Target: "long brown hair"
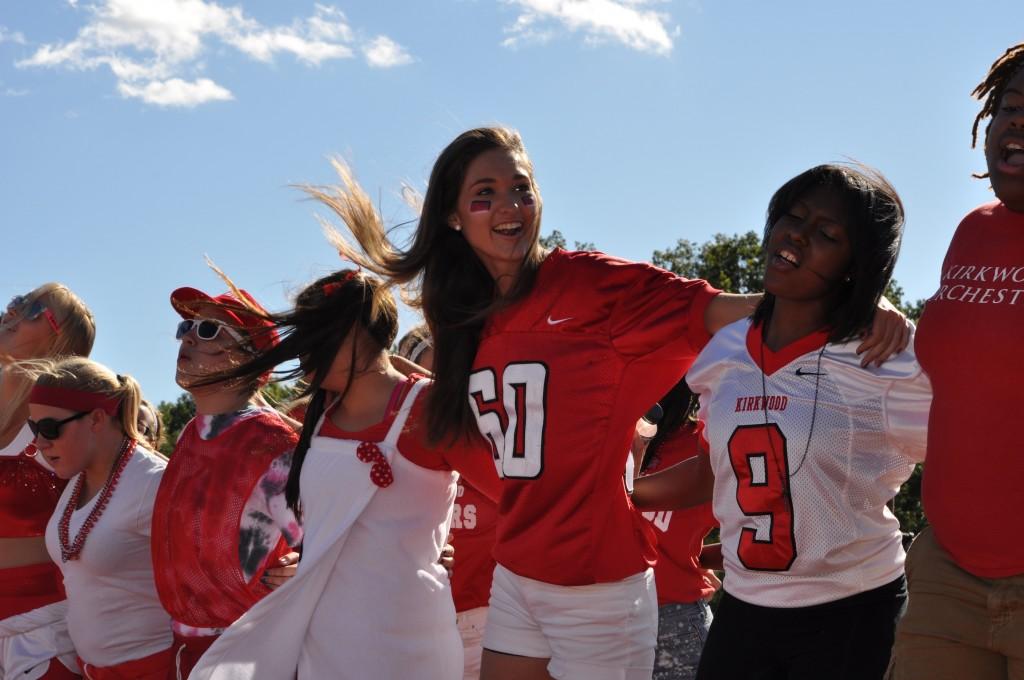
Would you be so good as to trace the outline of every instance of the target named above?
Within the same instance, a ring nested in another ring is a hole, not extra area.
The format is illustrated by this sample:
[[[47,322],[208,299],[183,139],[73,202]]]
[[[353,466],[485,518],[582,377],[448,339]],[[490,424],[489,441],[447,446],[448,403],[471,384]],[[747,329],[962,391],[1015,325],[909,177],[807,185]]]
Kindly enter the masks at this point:
[[[291,309],[276,314],[263,311],[250,311],[273,325],[255,332],[276,331],[280,341],[255,352],[243,363],[202,378],[199,385],[238,381],[253,382],[287,362],[295,362],[275,371],[275,379],[283,381],[307,378],[300,395],[310,397],[299,439],[294,452],[286,489],[288,507],[298,510],[302,466],[317,424],[327,405],[327,394],[321,385],[346,337],[353,336],[350,360],[352,368],[338,399],[343,401],[352,385],[359,353],[357,327],[366,331],[371,343],[369,350],[384,353],[397,337],[398,323],[397,304],[380,279],[348,268],[332,273],[313,282],[299,292]]]
[[[541,203],[533,174],[533,167],[517,131],[502,127],[484,127],[463,132],[442,151],[432,169],[415,234],[407,250],[398,248],[390,241],[379,219],[357,219],[374,205],[353,180],[347,166],[335,161],[343,185],[339,187],[303,187],[310,195],[324,203],[346,222],[360,249],[353,248],[337,232],[330,235],[341,254],[394,283],[404,286],[409,304],[422,310],[434,341],[434,384],[426,405],[428,435],[433,443],[467,436],[477,428],[468,400],[468,383],[484,323],[493,311],[526,295],[532,287],[536,273],[545,253],[536,241],[525,258],[521,272],[511,290],[502,295],[490,274],[462,235],[449,226],[469,164],[484,152],[497,149],[517,155],[528,169],[537,199],[537,235],[541,217]]]

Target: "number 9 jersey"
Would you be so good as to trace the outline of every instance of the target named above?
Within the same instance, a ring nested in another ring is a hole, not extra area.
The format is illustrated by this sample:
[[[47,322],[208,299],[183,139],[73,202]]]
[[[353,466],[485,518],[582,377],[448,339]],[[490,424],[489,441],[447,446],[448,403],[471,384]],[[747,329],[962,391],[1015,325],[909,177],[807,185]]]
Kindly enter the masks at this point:
[[[530,294],[489,317],[482,334],[469,385],[469,400],[481,432],[490,442],[499,474],[503,477],[494,556],[497,562],[517,575],[555,585],[574,586],[617,581],[645,571],[657,558],[652,527],[630,503],[622,479],[636,421],[682,377],[708,339],[703,311],[717,292],[701,280],[686,280],[648,264],[629,262],[597,253],[554,250],[542,263]]]
[[[720,330],[697,359],[686,379],[700,399],[700,412],[715,478],[713,509],[720,526],[727,593],[745,602],[766,607],[802,607],[833,601],[882,586],[901,576],[905,557],[898,521],[886,505],[924,457],[931,387],[910,348],[877,368],[861,368],[856,343],[827,344],[827,332],[814,333],[774,352],[764,346],[760,327],[745,318]]]

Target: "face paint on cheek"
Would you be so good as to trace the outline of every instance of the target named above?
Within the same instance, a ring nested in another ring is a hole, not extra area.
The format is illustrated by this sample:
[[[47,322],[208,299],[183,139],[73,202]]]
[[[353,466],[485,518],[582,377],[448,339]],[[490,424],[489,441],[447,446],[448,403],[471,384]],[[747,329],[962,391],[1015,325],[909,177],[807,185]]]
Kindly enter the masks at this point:
[[[489,211],[491,207],[491,201],[485,200],[476,200],[470,202],[470,212],[482,212]]]

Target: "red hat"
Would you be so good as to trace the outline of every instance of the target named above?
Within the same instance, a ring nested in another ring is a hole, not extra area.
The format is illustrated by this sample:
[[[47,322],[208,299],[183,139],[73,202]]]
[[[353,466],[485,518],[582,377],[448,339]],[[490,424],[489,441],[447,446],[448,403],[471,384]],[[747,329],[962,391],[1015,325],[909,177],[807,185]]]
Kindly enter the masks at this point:
[[[262,352],[276,345],[278,341],[278,336],[273,323],[252,314],[245,305],[229,292],[213,297],[202,291],[189,287],[182,287],[173,291],[170,298],[172,306],[185,319],[195,319],[202,305],[213,305],[234,321],[238,328],[248,331],[254,348]],[[266,311],[247,291],[239,289],[248,304],[265,313]]]

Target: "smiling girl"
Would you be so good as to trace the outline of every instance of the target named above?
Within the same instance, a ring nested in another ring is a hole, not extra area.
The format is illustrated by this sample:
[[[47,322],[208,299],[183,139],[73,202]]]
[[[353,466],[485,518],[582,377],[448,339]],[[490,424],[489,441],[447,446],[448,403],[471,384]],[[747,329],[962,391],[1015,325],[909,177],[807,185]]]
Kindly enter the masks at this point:
[[[538,243],[542,204],[531,162],[518,133],[503,127],[473,129],[460,135],[440,154],[432,170],[416,233],[407,251],[394,248],[378,223],[348,224],[367,257],[350,248],[345,255],[395,282],[414,285],[434,342],[436,384],[426,409],[432,440],[452,442],[479,430],[488,439],[503,485],[494,555],[496,561],[482,661],[482,680],[583,677],[640,679],[652,676],[657,629],[657,606],[651,566],[656,558],[653,530],[630,503],[622,478],[637,419],[680,379],[713,332],[751,312],[759,297],[719,294],[703,281],[685,280],[648,264],[630,262],[598,253],[546,251]],[[864,360],[882,359],[900,345],[902,331],[887,336]]]
[[[896,622],[906,598],[900,525],[886,505],[923,457],[931,395],[929,382],[909,349],[878,368],[861,368],[855,339],[868,327],[895,265],[903,224],[903,207],[893,188],[879,173],[861,166],[824,165],[810,169],[784,184],[770,200],[765,230],[765,295],[752,317],[732,323],[717,333],[687,373],[687,382],[700,397],[700,416],[711,453],[637,481],[634,502],[646,508],[688,507],[706,499],[713,486],[713,511],[720,524],[725,576],[723,597],[715,614],[697,675],[699,680],[809,679],[822,677],[853,680],[881,679],[889,658]]]
[[[32,434],[26,422],[28,415],[27,395],[33,383],[12,366],[12,361],[89,354],[96,333],[93,316],[83,302],[65,286],[57,283],[48,283],[24,295],[14,296],[0,319],[0,461],[0,645],[0,678],[36,679],[69,677],[77,666],[64,621],[66,609],[59,571],[47,555],[44,537],[46,524],[65,485],[42,456],[36,455]]]

